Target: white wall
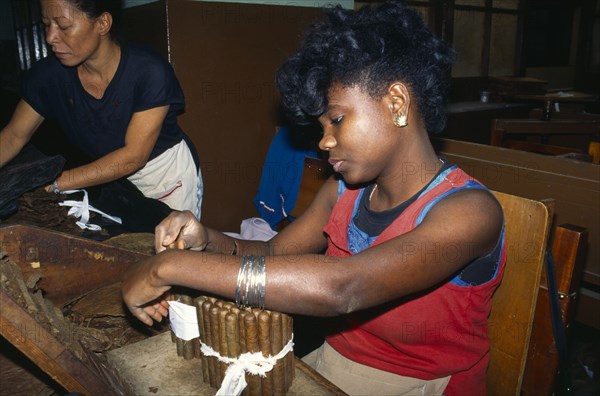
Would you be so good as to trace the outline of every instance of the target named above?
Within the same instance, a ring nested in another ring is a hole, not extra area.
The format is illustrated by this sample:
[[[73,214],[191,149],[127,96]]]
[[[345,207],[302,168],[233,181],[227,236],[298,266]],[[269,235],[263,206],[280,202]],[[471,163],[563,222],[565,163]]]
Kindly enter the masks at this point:
[[[354,8],[354,0],[194,0],[198,1],[227,2],[236,3],[249,3],[260,4],[283,5],[310,7],[321,7],[336,3],[341,5],[345,8],[350,9]],[[129,7],[149,3],[157,0],[124,0],[124,6]]]

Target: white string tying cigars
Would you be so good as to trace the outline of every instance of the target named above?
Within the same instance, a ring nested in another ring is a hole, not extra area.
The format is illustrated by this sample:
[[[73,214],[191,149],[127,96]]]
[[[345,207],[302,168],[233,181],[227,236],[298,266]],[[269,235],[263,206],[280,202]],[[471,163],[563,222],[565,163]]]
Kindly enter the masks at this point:
[[[225,373],[220,389],[217,391],[216,396],[227,396],[232,395],[239,396],[246,387],[245,373],[265,377],[267,372],[271,371],[279,359],[283,358],[286,354],[293,350],[293,336],[280,352],[274,356],[264,357],[261,352],[249,353],[243,353],[237,358],[224,357],[209,346],[200,342],[202,353],[206,356],[214,356],[220,361],[229,365]],[[169,301],[169,318],[171,322],[171,327],[176,336],[186,341],[199,337],[199,330],[195,307],[175,301]]]
[[[287,353],[293,350],[293,334],[291,339],[280,352],[274,356],[264,357],[261,352],[249,353],[243,353],[237,358],[224,357],[219,354],[210,347],[200,341],[202,353],[206,356],[214,356],[221,362],[229,364],[220,388],[217,392],[215,396],[227,396],[232,395],[239,396],[246,387],[245,373],[247,372],[253,375],[259,375],[266,378],[266,373],[271,371],[279,359],[283,358]]]
[[[59,203],[60,206],[68,206],[72,207],[68,210],[68,215],[76,217],[80,219],[75,223],[82,229],[87,229],[95,231],[101,230],[101,227],[95,224],[89,224],[90,212],[91,211],[101,214],[102,216],[115,222],[121,225],[122,221],[119,217],[109,215],[95,208],[89,204],[88,194],[86,190],[69,190],[60,192],[63,194],[71,194],[79,192],[83,192],[84,196],[82,201],[68,200]]]

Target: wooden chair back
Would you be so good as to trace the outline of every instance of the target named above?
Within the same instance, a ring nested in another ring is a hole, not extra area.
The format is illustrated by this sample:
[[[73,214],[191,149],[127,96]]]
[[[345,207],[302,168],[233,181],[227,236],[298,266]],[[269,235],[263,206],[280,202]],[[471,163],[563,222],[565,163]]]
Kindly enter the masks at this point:
[[[503,209],[505,218],[505,240],[507,251],[507,260],[502,282],[494,295],[489,321],[489,335],[491,343],[487,380],[487,395],[518,395],[520,392],[538,295],[538,291],[551,224],[550,210],[547,205],[541,202],[498,192],[494,192]]]
[[[295,207],[290,214],[295,218],[302,214],[310,204],[316,194],[323,184],[329,177],[333,173],[333,169],[326,159],[318,158],[306,157],[297,200]]]
[[[529,118],[525,119],[492,119],[490,145],[550,155],[562,155],[576,153],[587,155],[593,143],[597,142],[600,137],[600,120],[592,119],[556,119],[549,121]],[[598,159],[590,153],[588,160],[597,163]],[[554,144],[552,141],[560,138],[561,144]]]
[[[558,112],[552,112],[550,116],[552,120],[562,119],[581,120],[593,120],[600,121],[600,114],[593,113],[589,113],[584,111],[562,111]],[[542,120],[544,116],[544,110],[540,108],[535,108],[530,110],[529,114],[529,118],[533,119]]]
[[[549,396],[555,394],[556,377],[559,370],[559,356],[552,328],[547,273],[543,270],[541,278],[538,298],[522,387],[522,396]],[[569,224],[562,224],[553,230],[552,254],[554,258],[556,283],[561,311],[562,324],[566,330],[567,338],[575,315],[575,309],[578,297],[584,269],[588,233],[587,229]]]

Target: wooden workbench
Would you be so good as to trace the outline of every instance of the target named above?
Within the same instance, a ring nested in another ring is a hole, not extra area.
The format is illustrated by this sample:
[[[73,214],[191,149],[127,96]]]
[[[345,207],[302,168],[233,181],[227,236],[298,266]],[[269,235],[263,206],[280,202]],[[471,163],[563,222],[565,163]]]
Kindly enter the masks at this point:
[[[135,251],[114,245],[132,246],[126,235],[113,240],[117,244],[111,245],[41,228],[21,225],[0,225],[0,306],[0,341],[10,344],[66,391],[94,395],[212,395],[217,391],[202,382],[201,359],[185,360],[177,355],[176,347],[171,341],[170,332],[166,329],[144,336],[125,325],[121,332],[110,333],[107,344],[83,342],[89,326],[72,322],[65,316],[66,312],[82,312],[85,306],[101,316],[110,316],[119,322],[128,320],[120,299],[119,279],[128,268],[149,253],[140,252],[152,241],[145,235],[133,239],[141,245]],[[343,395],[344,393],[301,361],[296,359],[295,378],[288,395]],[[1,383],[0,394],[24,395],[32,394],[18,384]],[[22,380],[30,383],[30,377],[23,375]],[[138,321],[132,321],[129,326],[135,326]]]
[[[202,380],[202,366],[201,359],[184,360],[181,356],[177,355],[175,344],[171,341],[171,334],[167,332],[109,352],[106,355],[109,365],[125,379],[131,389],[138,395],[143,396],[177,395],[181,396],[192,395],[196,396],[213,395],[217,392]],[[295,378],[289,390],[288,395],[344,395],[345,393],[325,379],[296,357],[295,368]]]

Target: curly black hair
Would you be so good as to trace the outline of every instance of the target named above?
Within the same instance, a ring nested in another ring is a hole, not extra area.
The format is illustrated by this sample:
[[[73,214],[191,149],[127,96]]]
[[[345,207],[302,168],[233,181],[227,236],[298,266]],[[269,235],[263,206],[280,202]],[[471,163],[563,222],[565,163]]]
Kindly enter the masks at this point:
[[[300,124],[307,124],[325,112],[327,105],[327,93],[334,82],[345,86],[357,86],[374,98],[382,98],[391,83],[400,81],[407,85],[425,122],[429,134],[438,133],[444,128],[446,120],[444,110],[451,66],[454,60],[454,51],[445,42],[438,38],[426,27],[418,13],[407,7],[403,1],[390,1],[376,7],[365,6],[356,11],[336,6],[325,10],[325,19],[315,23],[307,33],[300,50],[283,63],[277,73],[277,85],[282,98],[285,113],[291,121]]]

